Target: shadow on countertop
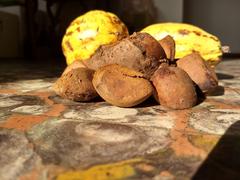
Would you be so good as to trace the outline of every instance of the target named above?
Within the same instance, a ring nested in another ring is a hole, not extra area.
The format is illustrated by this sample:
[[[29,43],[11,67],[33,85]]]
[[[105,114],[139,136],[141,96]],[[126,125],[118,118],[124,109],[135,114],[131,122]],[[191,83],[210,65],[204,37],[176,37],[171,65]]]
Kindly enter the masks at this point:
[[[216,73],[219,80],[229,79],[233,79],[235,77],[233,75],[222,73]]]
[[[193,180],[235,180],[240,179],[240,120],[230,126],[224,135],[222,136],[217,144],[211,152],[207,158],[200,167],[195,174],[192,179]]]
[[[66,63],[62,60],[52,60],[44,59],[41,61],[28,61],[20,59],[0,59],[0,83],[8,83],[17,81],[21,80],[32,80],[37,79],[54,78],[59,77],[63,71],[66,66]]]

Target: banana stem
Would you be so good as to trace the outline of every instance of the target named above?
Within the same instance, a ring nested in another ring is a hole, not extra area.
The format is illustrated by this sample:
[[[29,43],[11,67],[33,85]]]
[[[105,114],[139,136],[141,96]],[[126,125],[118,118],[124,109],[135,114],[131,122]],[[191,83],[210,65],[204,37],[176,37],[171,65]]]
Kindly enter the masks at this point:
[[[227,53],[231,53],[230,46],[222,46],[221,48],[223,53],[226,54]]]

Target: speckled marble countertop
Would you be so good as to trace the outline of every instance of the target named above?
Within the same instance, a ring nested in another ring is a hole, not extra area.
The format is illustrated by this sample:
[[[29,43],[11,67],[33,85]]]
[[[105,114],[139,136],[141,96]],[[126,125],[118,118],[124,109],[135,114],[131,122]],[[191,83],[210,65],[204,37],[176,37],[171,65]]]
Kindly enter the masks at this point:
[[[56,179],[60,180],[87,179],[148,179],[161,180],[184,179],[240,179],[240,71],[240,60],[227,60],[218,65],[217,71],[220,82],[218,90],[203,102],[191,109],[178,111],[169,111],[151,101],[134,108],[118,108],[101,101],[86,103],[77,103],[61,99],[52,92],[51,85],[59,74],[59,70],[49,67],[28,66],[8,63],[0,66],[0,180],[6,180],[35,180]]]

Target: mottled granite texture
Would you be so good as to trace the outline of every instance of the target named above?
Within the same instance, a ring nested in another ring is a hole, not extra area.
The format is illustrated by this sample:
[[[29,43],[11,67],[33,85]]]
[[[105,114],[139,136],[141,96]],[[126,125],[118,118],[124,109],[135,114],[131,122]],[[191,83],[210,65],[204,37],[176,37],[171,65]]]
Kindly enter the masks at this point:
[[[61,99],[51,90],[51,86],[61,70],[50,66],[45,67],[14,64],[5,64],[0,66],[0,174],[0,180],[12,180],[19,179],[24,180],[67,179],[148,179],[161,180],[184,179],[240,179],[240,65],[240,60],[226,60],[217,66],[218,77],[220,81],[218,90],[203,102],[191,109],[175,111],[166,109],[158,105],[152,99],[134,108],[120,108],[112,106],[100,100],[87,103],[77,103]]]

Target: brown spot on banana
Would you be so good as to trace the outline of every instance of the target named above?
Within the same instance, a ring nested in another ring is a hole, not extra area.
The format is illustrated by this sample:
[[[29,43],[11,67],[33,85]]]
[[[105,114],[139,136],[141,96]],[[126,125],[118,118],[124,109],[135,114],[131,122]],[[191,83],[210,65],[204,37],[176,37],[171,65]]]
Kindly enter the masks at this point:
[[[68,48],[72,51],[74,50],[73,47],[72,47],[70,42],[68,41],[65,42],[65,43]]]
[[[184,29],[180,29],[178,32],[183,35],[187,35],[191,32],[188,30]]]
[[[71,31],[65,34],[68,36],[73,34],[73,32]]]

